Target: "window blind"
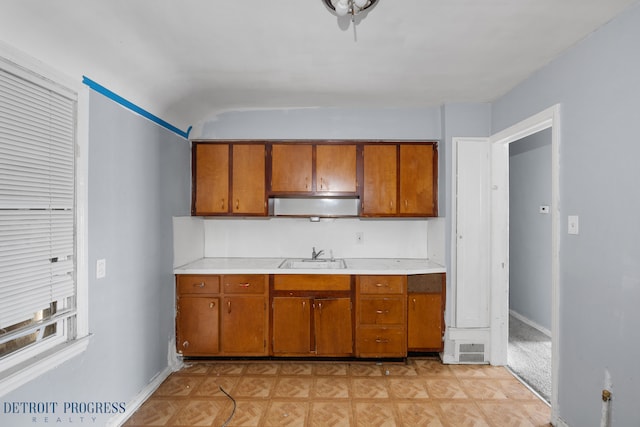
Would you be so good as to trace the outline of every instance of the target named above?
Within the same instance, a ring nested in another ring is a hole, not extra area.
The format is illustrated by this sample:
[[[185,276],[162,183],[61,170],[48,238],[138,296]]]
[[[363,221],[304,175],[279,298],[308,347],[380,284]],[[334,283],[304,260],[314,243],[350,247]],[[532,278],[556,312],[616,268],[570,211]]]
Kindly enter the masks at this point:
[[[75,119],[76,100],[73,94],[55,90],[2,69],[0,63],[0,338],[4,329],[34,318],[37,313],[49,309],[52,303],[66,299],[64,310],[71,313],[74,309],[75,277],[74,228],[75,180]]]

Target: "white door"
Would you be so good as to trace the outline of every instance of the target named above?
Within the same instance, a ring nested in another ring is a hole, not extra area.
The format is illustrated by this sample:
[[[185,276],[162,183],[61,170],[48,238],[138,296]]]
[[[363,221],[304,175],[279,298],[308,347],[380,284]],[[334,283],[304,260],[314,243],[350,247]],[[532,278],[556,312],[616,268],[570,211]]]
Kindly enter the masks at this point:
[[[490,287],[489,282],[490,268],[490,190],[490,146],[488,138],[454,138],[456,154],[455,223],[456,272],[455,287],[455,328],[486,328],[490,327],[489,304]]]

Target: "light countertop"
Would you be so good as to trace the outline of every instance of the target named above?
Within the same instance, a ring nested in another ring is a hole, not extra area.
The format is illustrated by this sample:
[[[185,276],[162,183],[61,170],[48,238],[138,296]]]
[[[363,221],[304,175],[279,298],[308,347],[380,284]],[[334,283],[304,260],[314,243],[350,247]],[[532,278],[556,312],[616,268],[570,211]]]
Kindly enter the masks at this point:
[[[400,275],[442,273],[446,272],[445,266],[427,259],[387,258],[345,258],[346,268],[334,269],[324,268],[320,269],[314,268],[307,269],[295,268],[282,269],[278,268],[285,258],[202,258],[185,265],[174,268],[174,274],[344,274],[355,275],[359,274],[376,275]]]

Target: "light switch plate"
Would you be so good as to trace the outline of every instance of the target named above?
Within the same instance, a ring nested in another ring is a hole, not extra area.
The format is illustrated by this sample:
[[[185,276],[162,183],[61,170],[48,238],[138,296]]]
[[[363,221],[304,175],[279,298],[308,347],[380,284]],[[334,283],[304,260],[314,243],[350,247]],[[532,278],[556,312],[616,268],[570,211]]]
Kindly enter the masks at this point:
[[[579,217],[576,215],[571,215],[569,216],[568,217],[568,234],[578,235],[579,233]]]

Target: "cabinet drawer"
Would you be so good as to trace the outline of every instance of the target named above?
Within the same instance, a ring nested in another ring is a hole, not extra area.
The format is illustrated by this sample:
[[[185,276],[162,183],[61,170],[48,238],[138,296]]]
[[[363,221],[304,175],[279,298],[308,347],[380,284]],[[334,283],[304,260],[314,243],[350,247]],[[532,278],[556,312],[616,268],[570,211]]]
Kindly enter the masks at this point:
[[[295,291],[349,291],[351,288],[351,276],[347,275],[300,274],[292,274],[290,275],[274,275],[274,290]]]
[[[220,287],[220,280],[219,276],[213,275],[177,275],[177,288],[178,294],[206,294],[219,293]]]
[[[406,357],[405,342],[405,337],[404,330],[396,328],[391,329],[383,328],[363,328],[358,331],[357,344],[357,352],[359,357]]]
[[[404,317],[403,300],[398,298],[362,298],[359,302],[359,323],[370,325],[401,325],[405,322]]]
[[[267,288],[267,276],[263,275],[223,275],[222,280],[223,292],[227,294],[264,294]]]
[[[384,275],[380,276],[359,276],[360,293],[365,294],[404,294],[404,285],[406,281],[406,276],[387,276]]]

